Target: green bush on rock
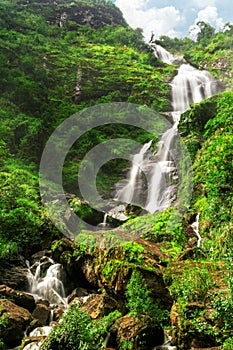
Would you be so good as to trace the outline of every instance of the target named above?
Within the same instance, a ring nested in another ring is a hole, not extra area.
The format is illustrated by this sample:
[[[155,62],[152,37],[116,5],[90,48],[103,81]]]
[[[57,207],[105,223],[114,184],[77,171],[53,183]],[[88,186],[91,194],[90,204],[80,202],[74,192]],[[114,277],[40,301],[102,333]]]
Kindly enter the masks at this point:
[[[107,333],[109,329],[121,315],[121,313],[117,311],[113,312],[99,320],[92,320],[90,316],[85,312],[77,305],[74,303],[63,317],[62,322],[54,328],[47,339],[43,343],[40,350],[99,350],[104,348],[104,341],[106,337]]]

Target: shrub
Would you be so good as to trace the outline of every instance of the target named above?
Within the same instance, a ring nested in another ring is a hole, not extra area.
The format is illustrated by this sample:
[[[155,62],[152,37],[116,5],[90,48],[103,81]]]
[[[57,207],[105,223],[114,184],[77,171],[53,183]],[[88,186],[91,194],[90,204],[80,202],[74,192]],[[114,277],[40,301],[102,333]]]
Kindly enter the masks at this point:
[[[149,317],[153,319],[155,323],[160,324],[164,324],[168,323],[169,312],[160,308],[159,304],[159,300],[156,302],[152,299],[150,290],[147,287],[144,280],[138,271],[134,270],[127,286],[126,296],[127,298],[127,306],[131,314],[140,318],[143,316]]]

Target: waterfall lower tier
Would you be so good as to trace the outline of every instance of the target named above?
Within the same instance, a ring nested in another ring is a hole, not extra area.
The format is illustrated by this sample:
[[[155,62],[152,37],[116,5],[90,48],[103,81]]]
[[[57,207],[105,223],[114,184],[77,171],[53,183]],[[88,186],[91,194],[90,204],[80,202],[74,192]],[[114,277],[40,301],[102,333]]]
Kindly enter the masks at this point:
[[[128,180],[120,182],[116,185],[116,195],[114,199],[117,201],[125,203],[130,203],[139,204],[141,199],[140,197],[141,195],[142,181],[141,176],[145,163],[145,159],[147,151],[151,148],[152,141],[150,141],[143,145],[139,152],[132,157],[132,166],[130,170]]]
[[[28,269],[28,279],[30,287],[29,291],[34,297],[37,300],[42,298],[48,300],[49,303],[53,305],[59,305],[65,307],[67,306],[67,302],[65,297],[65,293],[64,286],[62,281],[63,277],[63,273],[61,264],[56,264],[50,257],[44,256],[37,262]]]
[[[176,182],[177,177],[175,164],[174,163],[170,152],[172,148],[177,135],[177,132],[174,124],[173,128],[169,129],[163,134],[161,139],[158,144],[158,150],[155,157],[156,161],[153,166],[151,176],[149,183],[148,200],[145,208],[148,212],[153,213],[158,210],[162,210],[168,208],[171,204],[174,199],[175,199],[174,194],[174,189]]]
[[[171,338],[169,334],[169,330],[164,330],[164,343],[161,345],[157,346],[152,350],[177,350],[177,347],[172,345],[171,344]]]
[[[169,207],[174,200],[178,181],[178,177],[176,168],[173,158],[172,160],[171,150],[178,135],[176,128],[177,123],[174,123],[173,127],[167,130],[162,136],[157,146],[157,152],[154,156],[151,152],[147,152],[151,146],[151,141],[143,146],[139,152],[133,156],[133,162],[128,181],[119,183],[116,186],[116,190],[117,194],[115,198],[117,200],[126,203],[130,203],[141,206],[143,205],[146,210],[151,213],[162,210]],[[143,182],[142,175],[143,173],[146,177],[147,181],[147,189]],[[148,194],[145,196],[145,191]]]

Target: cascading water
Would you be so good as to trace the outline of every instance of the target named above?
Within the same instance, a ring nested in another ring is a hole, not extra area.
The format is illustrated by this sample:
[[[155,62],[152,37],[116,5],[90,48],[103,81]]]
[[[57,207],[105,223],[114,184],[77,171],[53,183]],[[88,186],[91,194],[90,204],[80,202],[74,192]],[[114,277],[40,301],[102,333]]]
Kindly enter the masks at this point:
[[[64,286],[62,280],[62,264],[56,264],[50,257],[43,257],[37,262],[28,269],[28,279],[30,287],[29,291],[34,297],[37,301],[39,298],[43,298],[49,301],[50,304],[58,305],[66,308],[67,302],[65,297],[65,293]]]
[[[149,141],[149,142],[143,145],[143,146],[138,153],[133,156],[132,162],[132,166],[129,174],[129,178],[127,182],[124,181],[117,184],[116,194],[115,200],[126,203],[133,203],[137,204],[138,202],[138,198],[141,194],[141,187],[140,174],[142,171],[142,165],[144,164],[145,156],[146,152],[150,149],[152,142],[153,141]]]
[[[156,160],[153,165],[151,173],[149,182],[148,195],[148,200],[145,208],[148,212],[153,213],[158,210],[162,210],[170,206],[172,202],[175,198],[175,184],[177,181],[177,175],[176,168],[172,159],[170,152],[172,148],[173,142],[177,135],[177,132],[174,124],[173,128],[168,129],[162,136],[158,144],[158,150],[155,156]]]
[[[157,346],[152,350],[177,350],[177,347],[172,345],[171,344],[171,338],[169,334],[168,330],[164,330],[164,343],[161,345]]]
[[[219,82],[213,79],[210,73],[206,71],[201,71],[196,69],[189,64],[182,64],[178,70],[178,73],[173,80],[171,84],[172,86],[172,97],[173,111],[181,113],[188,109],[191,103],[197,103],[219,92]]]
[[[140,187],[140,178],[139,173],[143,170],[149,179],[147,200],[145,208],[148,212],[152,213],[163,210],[169,207],[176,198],[178,182],[178,173],[171,155],[176,137],[178,136],[177,128],[181,113],[188,109],[191,103],[196,103],[213,95],[220,92],[219,82],[213,79],[210,73],[198,70],[189,64],[182,64],[179,68],[177,74],[171,82],[172,92],[172,104],[173,108],[172,115],[174,124],[171,128],[165,131],[157,145],[157,152],[153,158],[148,159],[146,152],[151,145],[147,143],[143,146],[138,154],[134,155],[132,165],[128,182],[122,187],[116,186],[117,194],[115,199],[124,203],[142,203],[141,199],[144,195],[144,191]],[[181,59],[175,57],[159,45],[154,46],[155,55],[160,59],[167,63],[172,63]]]
[[[98,226],[104,229],[107,229],[109,226],[108,222],[107,224],[108,213],[106,213],[104,214],[103,223],[102,221],[99,225],[98,223]]]
[[[159,59],[165,63],[170,64],[172,64],[175,58],[173,55],[161,46],[159,45],[155,45],[154,48],[154,55]]]

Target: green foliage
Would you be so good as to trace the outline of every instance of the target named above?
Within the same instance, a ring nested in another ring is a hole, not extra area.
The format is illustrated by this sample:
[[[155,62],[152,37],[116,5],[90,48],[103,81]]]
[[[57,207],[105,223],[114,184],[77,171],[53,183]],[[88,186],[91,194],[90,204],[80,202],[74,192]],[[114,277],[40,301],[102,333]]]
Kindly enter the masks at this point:
[[[0,305],[0,334],[1,334],[4,329],[5,328],[8,326],[8,318],[9,318],[8,314],[4,312],[2,314],[2,308]],[[3,349],[4,350],[5,348],[4,340],[2,339],[1,335],[0,336],[0,349]]]
[[[0,248],[0,256],[3,258],[12,258],[15,254],[23,252],[26,254],[31,253],[42,246],[48,244],[47,240],[51,239],[56,236],[57,232],[50,223],[47,217],[45,210],[41,204],[39,196],[38,179],[34,174],[33,168],[27,167],[21,164],[20,162],[11,164],[10,162],[5,165],[4,170],[0,168],[0,183],[1,187],[0,194],[0,205],[1,209],[0,214],[0,235],[1,239]]]
[[[233,346],[233,337],[229,338],[225,341],[224,342],[222,346],[221,345],[221,350],[232,350]]]
[[[197,42],[201,42],[204,45],[209,41],[207,40],[213,37],[215,32],[215,28],[213,27],[209,24],[205,22],[201,21],[200,21],[196,23],[199,28],[199,31],[197,35]]]
[[[214,319],[218,321],[218,323],[220,323],[222,331],[227,331],[227,332],[231,331],[231,335],[233,335],[233,321],[232,316],[233,312],[232,297],[219,296],[213,303],[213,305],[215,310],[214,315]]]
[[[207,267],[205,266],[193,266],[190,263],[185,270],[181,274],[174,275],[172,283],[169,288],[171,292],[172,296],[175,300],[178,300],[179,304],[184,306],[191,302],[197,302],[197,301],[205,303],[207,296],[213,286],[215,285],[213,280]]]
[[[122,248],[125,253],[125,258],[128,262],[133,263],[131,262],[141,265],[143,264],[143,258],[142,254],[144,251],[144,249],[139,243],[135,242],[129,242],[122,245]]]
[[[172,52],[177,55],[178,54],[182,54],[187,50],[192,48],[195,44],[195,42],[189,38],[186,37],[182,38],[171,38],[167,36],[163,35],[164,36],[160,36],[159,40],[155,40],[154,42],[162,46],[167,49],[167,50]]]
[[[157,212],[154,214],[147,214],[143,216],[139,216],[133,219],[129,220],[122,226],[136,235],[140,235],[145,239],[150,241],[154,243],[162,243],[161,250],[175,259],[179,256],[187,239],[184,234],[184,232],[181,213],[174,208],[171,207],[161,212]]]
[[[104,317],[100,320],[93,320],[85,312],[80,309],[77,305],[73,304],[64,316],[61,323],[53,329],[49,336],[43,343],[41,347],[42,350],[61,350],[65,349],[70,350],[98,350],[103,349],[104,340],[106,336],[109,329],[121,315],[117,310]]]
[[[152,299],[150,290],[146,287],[145,281],[137,270],[133,270],[130,280],[127,286],[126,296],[128,301],[127,306],[129,310],[132,315],[139,318],[143,317],[148,317],[152,319],[157,325],[165,324],[168,322],[169,312],[160,308],[159,301],[156,302]]]
[[[200,40],[186,48],[184,56],[188,62],[202,69],[204,68],[209,70],[215,77],[220,79],[227,87],[231,92],[233,87],[231,78],[233,70],[232,49],[233,39],[231,26],[226,25],[223,31],[214,34],[214,28],[205,23],[201,23],[201,30],[199,34]]]

